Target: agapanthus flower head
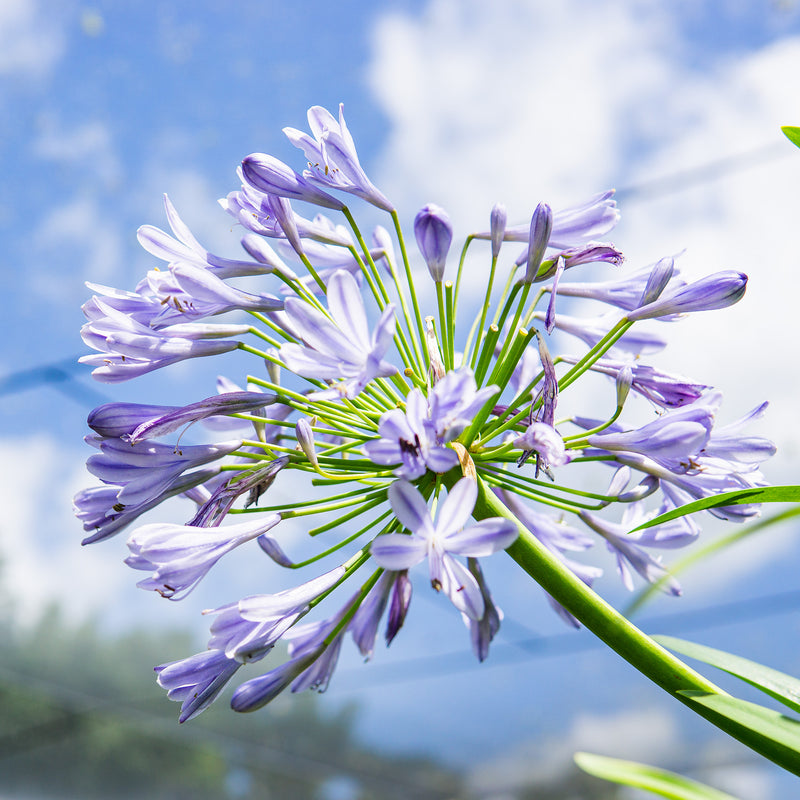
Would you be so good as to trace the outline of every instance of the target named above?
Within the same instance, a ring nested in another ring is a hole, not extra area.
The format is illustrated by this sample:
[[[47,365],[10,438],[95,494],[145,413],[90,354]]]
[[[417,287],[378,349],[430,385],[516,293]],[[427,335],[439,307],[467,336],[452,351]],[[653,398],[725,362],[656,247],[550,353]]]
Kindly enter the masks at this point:
[[[545,575],[556,571],[574,592],[592,593],[603,571],[589,561],[595,543],[612,551],[623,585],[659,580],[677,595],[660,554],[692,543],[701,534],[697,519],[682,517],[632,533],[630,529],[693,500],[767,484],[759,466],[775,452],[771,441],[746,433],[747,424],[765,413],[766,403],[726,427],[715,424],[722,396],[707,385],[649,365],[647,356],[666,347],[669,334],[639,326],[642,320],[675,320],[687,312],[723,308],[741,299],[747,278],[739,272],[723,272],[686,284],[669,255],[626,275],[621,250],[603,239],[619,219],[612,190],[560,211],[541,201],[524,225],[509,225],[502,202],[491,208],[489,230],[467,236],[452,280],[443,281],[455,227],[442,209],[430,204],[417,213],[413,233],[435,285],[435,301],[417,289],[405,233],[393,206],[365,175],[340,106],[338,119],[317,105],[308,111],[310,134],[284,129],[309,162],[302,174],[268,153],[247,155],[221,208],[243,227],[242,258],[224,258],[207,251],[165,197],[169,232],[148,224],[139,228],[139,241],[156,262],[132,290],[89,284],[94,295],[84,306],[83,339],[97,353],[83,358],[99,381],[117,383],[200,356],[252,358],[247,372],[219,378],[197,401],[181,405],[156,383],[147,403],[109,402],[90,413],[88,471],[101,483],[78,492],[73,503],[88,545],[129,528],[127,566],[148,574],[138,584],[174,600],[194,590],[225,555],[238,548],[263,562],[264,592],[211,602],[208,650],[156,668],[159,683],[181,706],[181,722],[200,714],[240,672],[248,674],[232,694],[236,711],[257,710],[284,691],[326,690],[343,647],[354,645],[365,661],[377,657],[379,630],[387,644],[396,642],[409,617],[413,583],[421,577],[451,601],[466,625],[473,654],[484,661],[504,616],[487,585],[482,560],[504,550],[543,584],[551,607],[571,627],[590,621]],[[387,215],[385,226],[370,220],[373,247],[347,205],[332,191],[356,195]],[[760,512],[757,503],[735,503],[710,512],[727,521],[745,521]],[[659,414],[643,424],[628,415],[639,393]],[[158,521],[156,510],[172,500],[183,505],[182,523]],[[275,592],[271,572],[296,569],[298,584]],[[306,220],[292,209],[294,199],[314,204],[327,212]],[[460,292],[478,285],[485,295],[477,310]],[[298,531],[321,543],[310,554],[297,543]],[[588,491],[585,476],[596,479],[595,463],[612,469]],[[564,314],[564,298],[591,308]],[[509,252],[502,242],[524,242],[523,253]],[[580,264],[582,281],[567,280],[567,271]]]

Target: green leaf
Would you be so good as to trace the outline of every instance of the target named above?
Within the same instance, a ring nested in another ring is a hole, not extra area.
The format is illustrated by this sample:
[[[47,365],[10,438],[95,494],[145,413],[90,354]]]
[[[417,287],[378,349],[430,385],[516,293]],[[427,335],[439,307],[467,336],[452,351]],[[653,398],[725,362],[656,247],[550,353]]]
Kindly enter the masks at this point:
[[[800,680],[786,674],[747,659],[716,649],[668,636],[652,636],[655,640],[669,649],[711,665],[737,677],[769,695],[794,711],[800,712]]]
[[[763,518],[752,524],[740,527],[728,534],[712,541],[704,547],[697,548],[676,562],[670,565],[668,574],[651,584],[647,584],[625,610],[624,615],[629,617],[639,610],[651,597],[663,590],[667,582],[693,565],[718,552],[756,533],[760,532],[777,523],[796,516],[800,515],[800,504],[768,517]]]
[[[671,772],[635,762],[606,757],[583,752],[574,754],[574,760],[581,769],[596,777],[616,783],[643,789],[673,800],[737,800],[733,796]]]
[[[725,719],[740,730],[734,732],[729,723],[726,730],[748,746],[759,751],[776,763],[795,774],[800,774],[800,722],[771,709],[732,696],[693,690],[680,690],[676,693],[683,697],[690,707],[698,705],[711,712],[706,718],[719,726],[714,717]]]
[[[776,502],[800,502],[800,486],[795,485],[787,486],[772,486],[726,492],[686,504],[656,517],[634,528],[631,532],[649,528],[698,511],[741,504]]]
[[[792,143],[799,147],[800,147],[800,127],[788,126],[782,126],[781,130]]]

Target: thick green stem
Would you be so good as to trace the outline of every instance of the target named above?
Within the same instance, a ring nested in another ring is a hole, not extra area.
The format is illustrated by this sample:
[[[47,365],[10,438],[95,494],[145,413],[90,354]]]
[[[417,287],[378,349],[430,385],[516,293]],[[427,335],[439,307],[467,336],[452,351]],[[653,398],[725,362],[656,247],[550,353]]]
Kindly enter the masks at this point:
[[[657,685],[742,743],[795,774],[800,775],[800,753],[760,735],[746,727],[699,705],[677,692],[688,689],[717,694],[727,694],[659,645],[603,600],[548,551],[516,518],[478,476],[479,495],[473,514],[477,520],[498,516],[510,519],[519,525],[520,536],[506,551],[540,586],[587,628],[624,659]],[[452,475],[448,473],[445,481],[450,484]]]

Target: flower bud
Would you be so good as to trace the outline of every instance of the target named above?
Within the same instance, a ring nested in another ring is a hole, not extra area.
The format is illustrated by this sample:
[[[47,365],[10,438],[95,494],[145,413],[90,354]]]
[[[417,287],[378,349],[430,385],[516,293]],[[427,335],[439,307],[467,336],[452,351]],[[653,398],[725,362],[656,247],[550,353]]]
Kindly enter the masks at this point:
[[[689,285],[682,287],[659,300],[629,312],[626,318],[630,321],[657,318],[683,313],[724,308],[738,302],[745,293],[747,276],[736,271],[724,271],[707,276]]]
[[[646,286],[639,304],[640,307],[655,302],[661,294],[673,276],[674,270],[674,259],[669,256],[658,261],[654,266],[648,278]]]
[[[507,221],[507,214],[505,206],[501,203],[496,203],[492,210],[490,217],[490,231],[493,260],[498,257],[501,245],[504,237]]]
[[[633,380],[633,372],[631,366],[627,365],[617,372],[616,381],[616,393],[617,409],[622,407],[629,393]]]
[[[545,203],[539,203],[533,215],[531,221],[526,273],[523,280],[524,283],[530,283],[535,280],[551,235],[553,220],[552,209]]]
[[[446,259],[452,239],[452,225],[446,211],[434,204],[427,204],[417,215],[414,222],[414,230],[418,246],[425,260],[432,278],[437,282],[441,282],[443,278]]]

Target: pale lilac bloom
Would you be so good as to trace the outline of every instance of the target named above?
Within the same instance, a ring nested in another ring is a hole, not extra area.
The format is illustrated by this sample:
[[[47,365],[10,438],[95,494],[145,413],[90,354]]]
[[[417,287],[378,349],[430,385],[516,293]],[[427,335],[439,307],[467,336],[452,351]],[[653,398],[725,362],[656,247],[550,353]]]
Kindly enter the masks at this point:
[[[87,437],[87,441],[100,449],[101,453],[89,457],[86,464],[88,471],[105,483],[119,486],[116,503],[121,511],[127,506],[135,506],[147,501],[169,489],[183,473],[199,466],[221,459],[241,447],[241,440],[205,445],[184,446],[180,450],[173,446],[148,442],[140,442],[132,445],[119,439],[112,439]]]
[[[343,113],[343,104],[340,104],[338,121],[324,108],[315,105],[309,109],[307,115],[311,136],[290,126],[283,129],[292,144],[302,150],[308,160],[309,169],[304,171],[304,177],[326,187],[351,193],[388,212],[392,212],[395,208],[389,201],[369,180],[359,162],[354,141],[346,125]]]
[[[334,383],[331,389],[312,393],[312,399],[332,399],[340,397],[355,397],[373,378],[389,376],[397,372],[397,367],[382,359],[393,340],[395,324],[394,306],[389,303],[382,314],[373,333],[369,333],[363,301],[355,280],[349,273],[339,270],[333,274],[328,285],[328,316],[298,298],[286,298],[286,314],[305,345],[290,343],[281,345],[280,356],[290,370],[301,376],[319,379]]]
[[[492,252],[492,258],[497,260],[501,248],[507,224],[507,211],[505,205],[501,203],[496,203],[491,212],[490,217],[490,236]]]
[[[274,594],[249,596],[239,601],[205,613],[216,615],[211,627],[211,636],[208,647],[222,650],[228,658],[242,662],[259,661],[272,647],[310,608],[309,604],[334,587],[345,574],[344,568],[339,566],[298,586]]]
[[[202,468],[180,476],[166,489],[159,494],[141,503],[120,508],[117,498],[118,487],[112,485],[91,487],[78,492],[73,499],[73,507],[76,517],[82,521],[84,530],[92,533],[81,541],[83,545],[94,543],[105,539],[121,531],[147,511],[155,507],[168,498],[184,493],[208,481],[220,473],[220,466]]]
[[[232,287],[212,272],[186,262],[177,262],[167,271],[151,270],[139,288],[146,287],[163,307],[162,314],[154,321],[162,325],[184,320],[196,320],[238,310],[244,310],[266,312],[280,310],[283,306],[283,300],[271,294],[255,294]]]
[[[560,282],[558,289],[559,295],[564,296],[592,299],[627,310],[632,310],[640,306],[644,295],[648,293],[654,271],[661,262],[656,265],[649,266],[630,275],[623,279],[601,282]],[[673,287],[678,288],[686,285],[684,281],[677,279],[677,271],[673,270],[672,277]],[[551,291],[550,287],[546,286],[544,291]]]
[[[726,464],[729,469],[741,472],[755,470],[759,464],[773,456],[777,449],[774,443],[764,437],[741,435],[742,429],[752,421],[760,419],[764,414],[768,406],[768,402],[764,402],[736,421],[713,431],[704,449],[703,455],[709,458]]]
[[[255,233],[272,238],[288,238],[279,218],[286,208],[278,208],[278,196],[260,191],[246,182],[240,168],[239,176],[243,182],[241,190],[229,193],[226,198],[219,200],[220,205],[246,228]],[[309,221],[292,211],[292,226],[301,238],[308,238],[323,242],[345,246],[353,244],[352,236],[344,226],[334,224],[326,217],[319,215]]]
[[[193,324],[167,327],[159,330],[147,327],[134,319],[94,298],[105,317],[91,320],[81,328],[82,338],[87,345],[101,352],[81,357],[79,361],[96,367],[91,374],[95,379],[109,384],[124,381],[183,360],[229,352],[239,347],[239,341],[217,338],[239,335],[247,331],[249,326],[215,325]]]
[[[590,435],[587,440],[590,446],[612,452],[620,451],[641,453],[672,472],[681,473],[691,470],[710,437],[717,404],[715,395],[709,395],[704,401],[668,411],[653,421],[637,429],[621,432],[602,433]]]
[[[425,261],[432,279],[437,283],[443,280],[447,255],[452,241],[453,230],[451,221],[445,210],[434,204],[428,204],[419,211],[414,220],[414,230],[416,241]]]
[[[142,225],[137,232],[137,237],[143,248],[153,255],[169,263],[182,262],[190,263],[213,272],[217,277],[224,278],[272,273],[273,269],[262,263],[234,260],[218,256],[206,250],[196,239],[180,217],[166,194],[164,200],[167,217],[173,236],[152,225]]]
[[[598,238],[609,232],[619,220],[619,213],[613,198],[614,190],[610,190],[592,197],[585,203],[554,212],[552,230],[550,236],[550,247],[563,250]],[[503,241],[529,242],[530,234],[530,223],[515,226],[507,226],[504,231]],[[491,231],[475,234],[474,238],[483,239],[491,239]]]
[[[486,556],[506,548],[516,539],[518,532],[516,524],[507,519],[493,518],[483,520],[468,528],[463,528],[472,512],[477,498],[477,483],[465,477],[453,487],[440,507],[436,522],[432,520],[425,500],[415,487],[403,480],[396,481],[389,489],[389,500],[400,523],[410,531],[411,535],[395,533],[378,537],[371,545],[371,553],[378,565],[391,570],[407,569],[428,558],[431,582],[436,591],[444,591],[459,611],[476,620],[483,618],[485,608],[482,591],[474,576],[453,554],[474,557]]]
[[[155,668],[158,684],[167,691],[168,698],[182,703],[179,722],[183,723],[195,717],[211,705],[220,692],[242,664],[229,659],[220,650],[207,650],[181,660],[161,665]]]
[[[429,394],[430,414],[437,435],[446,443],[452,442],[464,431],[484,405],[498,392],[498,386],[490,385],[478,390],[473,373],[469,368],[463,367],[457,370],[452,370],[436,383]]]
[[[748,276],[734,271],[726,271],[707,276],[691,284],[672,291],[655,301],[627,313],[627,320],[634,321],[644,319],[659,318],[684,313],[725,308],[738,302],[745,293]]]
[[[406,410],[396,409],[386,412],[380,418],[378,431],[380,438],[365,442],[364,451],[373,462],[383,465],[401,464],[394,472],[399,477],[411,480],[421,477],[429,469],[437,473],[447,472],[458,464],[458,457],[454,450],[448,448],[439,436],[429,414],[428,402],[419,389],[413,388],[406,398]]]
[[[677,526],[660,526],[635,533],[629,533],[631,529],[655,514],[645,515],[640,503],[634,503],[626,506],[621,523],[612,523],[586,511],[580,511],[581,520],[604,538],[608,548],[615,556],[619,575],[625,587],[630,591],[634,589],[631,568],[648,582],[655,583],[666,577],[665,591],[676,596],[681,594],[680,585],[675,579],[669,576],[667,570],[661,565],[659,557],[650,555],[646,548],[652,547],[671,548],[685,546],[696,539],[698,531],[691,528],[691,524],[681,520]],[[659,532],[657,527],[666,528]]]
[[[177,599],[188,594],[223,555],[244,543],[259,536],[274,527],[281,519],[281,514],[270,514],[266,517],[225,527],[205,528],[163,523],[154,523],[143,526],[134,531],[127,543],[131,555],[125,562],[136,569],[152,571],[152,575],[136,584],[142,589],[152,589],[168,599]]]
[[[619,319],[615,314],[591,318],[579,318],[563,314],[559,314],[554,324],[555,329],[571,334],[585,342],[589,347],[593,347],[608,333]],[[608,352],[612,353],[620,351],[637,355],[655,353],[665,348],[667,343],[663,337],[634,327],[626,332],[614,345]],[[535,318],[544,319],[544,313],[536,311]]]

